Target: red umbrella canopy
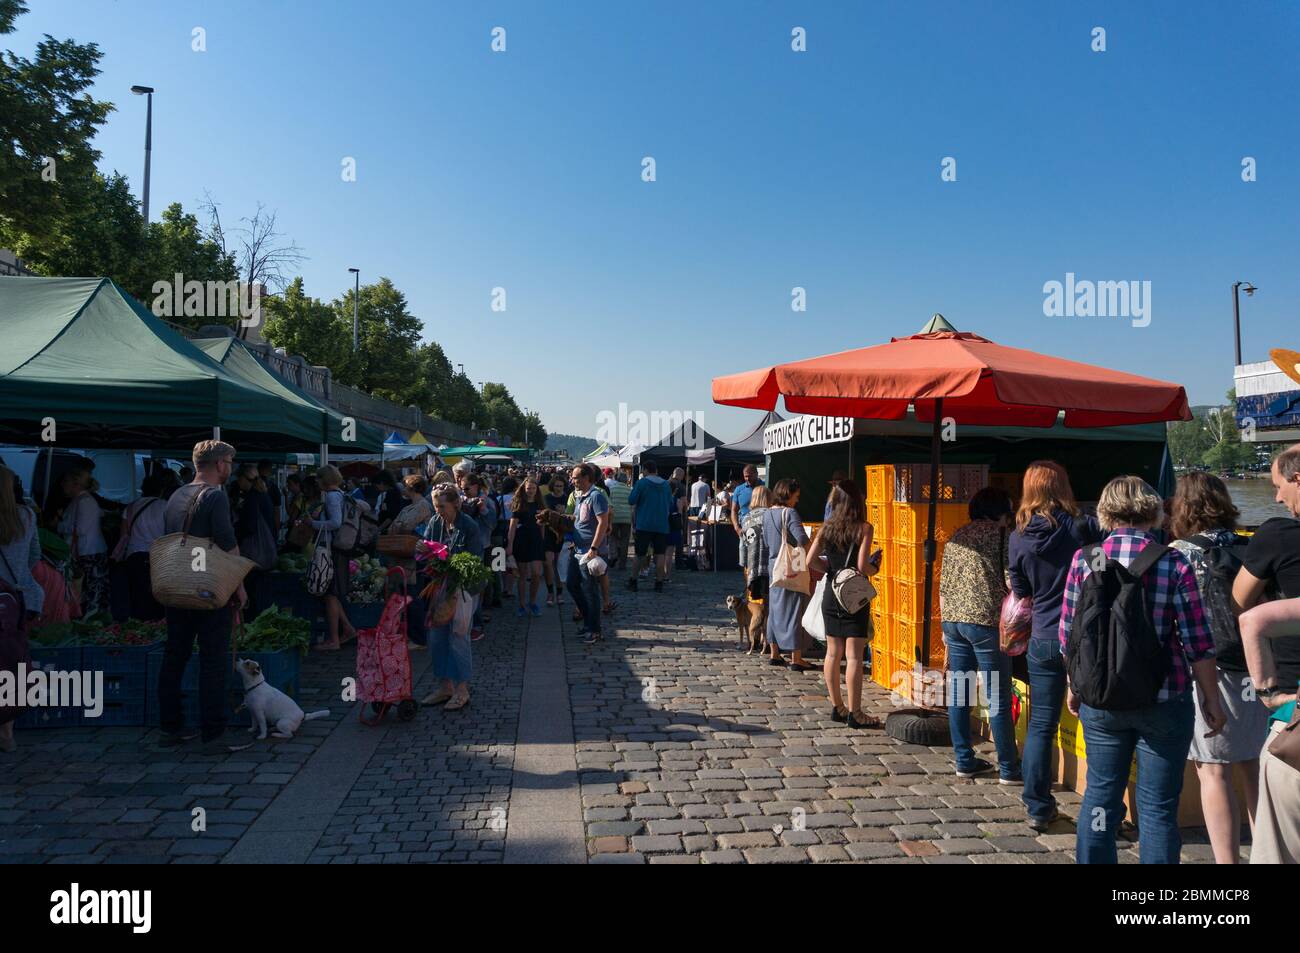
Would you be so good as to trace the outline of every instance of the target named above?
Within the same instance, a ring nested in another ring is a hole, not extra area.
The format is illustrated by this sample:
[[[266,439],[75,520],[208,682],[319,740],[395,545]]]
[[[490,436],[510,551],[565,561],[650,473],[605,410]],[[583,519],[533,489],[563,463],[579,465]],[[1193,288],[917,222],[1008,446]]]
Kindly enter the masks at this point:
[[[1192,419],[1184,388],[1180,385],[997,344],[975,333],[941,330],[892,339],[889,343],[714,378],[711,388],[715,403],[770,410],[782,394],[789,410],[797,413],[877,419],[902,419],[914,403],[918,420],[933,420],[934,399],[943,399],[942,415],[963,424],[1044,427],[1054,426],[1059,411],[1064,411],[1066,427],[1095,427]]]

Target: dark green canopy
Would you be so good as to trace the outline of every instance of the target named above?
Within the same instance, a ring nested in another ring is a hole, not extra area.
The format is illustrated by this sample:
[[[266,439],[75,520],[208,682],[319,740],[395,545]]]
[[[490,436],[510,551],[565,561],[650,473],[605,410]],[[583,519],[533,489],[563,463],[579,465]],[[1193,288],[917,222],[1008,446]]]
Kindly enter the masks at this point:
[[[343,415],[316,400],[304,391],[270,371],[242,342],[232,336],[218,338],[199,338],[190,342],[243,382],[265,391],[293,406],[296,414],[302,414],[317,431],[317,444],[327,442],[334,453],[377,453],[381,450],[384,438],[381,430],[369,424],[354,420],[349,428]],[[353,441],[343,440],[345,430],[353,432]]]
[[[108,448],[139,449],[160,446],[186,446],[213,436],[213,427],[221,427],[221,437],[244,451],[318,450],[323,427],[319,411],[290,401],[238,378],[144,308],[109,278],[0,277],[0,441],[43,446],[44,420],[53,419],[57,444],[89,449]]]

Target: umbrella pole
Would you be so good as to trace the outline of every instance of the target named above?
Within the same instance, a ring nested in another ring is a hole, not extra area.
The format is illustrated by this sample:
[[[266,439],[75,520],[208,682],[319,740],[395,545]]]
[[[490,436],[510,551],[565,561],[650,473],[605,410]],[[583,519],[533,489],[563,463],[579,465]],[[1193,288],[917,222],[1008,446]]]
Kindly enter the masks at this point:
[[[927,520],[927,536],[924,545],[924,557],[925,563],[922,642],[918,659],[923,669],[928,665],[932,626],[932,598],[934,581],[933,576],[936,547],[935,537],[938,499],[940,480],[942,398],[936,398],[935,405],[931,449],[930,499]]]

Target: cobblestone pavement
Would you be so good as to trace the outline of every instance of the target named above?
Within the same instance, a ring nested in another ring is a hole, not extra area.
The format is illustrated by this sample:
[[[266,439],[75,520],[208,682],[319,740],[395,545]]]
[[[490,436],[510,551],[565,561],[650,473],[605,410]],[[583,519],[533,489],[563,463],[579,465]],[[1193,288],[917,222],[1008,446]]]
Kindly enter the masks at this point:
[[[1073,863],[1078,794],[1057,793],[1063,816],[1041,837],[1026,825],[1018,790],[990,780],[963,781],[953,775],[951,749],[903,745],[878,730],[850,730],[832,721],[819,667],[804,673],[773,667],[736,649],[736,624],[722,605],[727,592],[740,589],[737,573],[680,574],[664,594],[621,592],[618,637],[591,651],[568,639],[568,668],[588,850],[593,863],[758,863],[863,861],[897,863]],[[1184,862],[1211,860],[1203,831],[1185,831]],[[868,683],[864,708],[882,718],[894,709],[887,691]],[[1135,843],[1121,838],[1121,863],[1137,861]],[[979,748],[988,758],[994,749],[988,742]]]
[[[1018,789],[953,777],[950,750],[902,745],[878,731],[851,731],[831,721],[819,670],[799,674],[738,652],[724,596],[738,584],[736,574],[682,573],[661,593],[624,591],[615,577],[616,610],[604,644],[589,649],[576,638],[570,603],[538,620],[517,620],[511,608],[498,609],[487,638],[474,646],[473,702],[461,713],[422,709],[414,721],[364,728],[340,698],[341,680],[353,672],[354,651],[312,656],[304,661],[301,702],[306,709],[329,707],[330,718],[306,723],[293,741],[258,742],[248,752],[206,757],[195,749],[159,750],[145,729],[60,729],[19,732],[20,750],[0,757],[0,863],[207,863],[247,857],[264,829],[298,832],[257,858],[293,863],[499,862],[525,818],[510,811],[522,788],[578,787],[582,814],[560,856],[583,856],[600,863],[744,863],[865,861],[895,863],[1072,863],[1078,795],[1058,794],[1065,817],[1039,837],[1024,824]],[[566,705],[571,714],[577,770],[520,779],[513,776],[521,719],[547,716]],[[562,638],[567,677],[543,686],[562,706],[527,709],[525,650],[530,638]],[[1186,830],[1185,862],[1210,860],[1203,830]],[[317,780],[345,776],[336,798],[319,793],[321,816],[311,817]],[[866,707],[882,717],[892,709],[888,692],[869,684]],[[421,677],[416,695],[430,691],[426,652],[412,655]],[[207,831],[190,829],[196,806],[206,809]],[[1121,862],[1137,862],[1135,846],[1122,839]]]

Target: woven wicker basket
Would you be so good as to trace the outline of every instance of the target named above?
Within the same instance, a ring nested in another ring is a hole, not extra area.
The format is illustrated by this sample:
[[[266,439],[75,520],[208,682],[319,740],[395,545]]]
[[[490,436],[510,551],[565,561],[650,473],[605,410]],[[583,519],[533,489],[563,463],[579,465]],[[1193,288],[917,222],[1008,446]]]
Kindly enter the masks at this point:
[[[182,533],[173,533],[157,538],[150,547],[150,570],[152,591],[157,601],[166,607],[213,610],[225,606],[255,564],[252,560],[227,552],[214,544],[210,539]]]
[[[414,558],[416,550],[420,537],[409,534],[395,534],[393,535],[381,535],[377,542],[377,550],[379,554],[393,558],[410,560]]]

